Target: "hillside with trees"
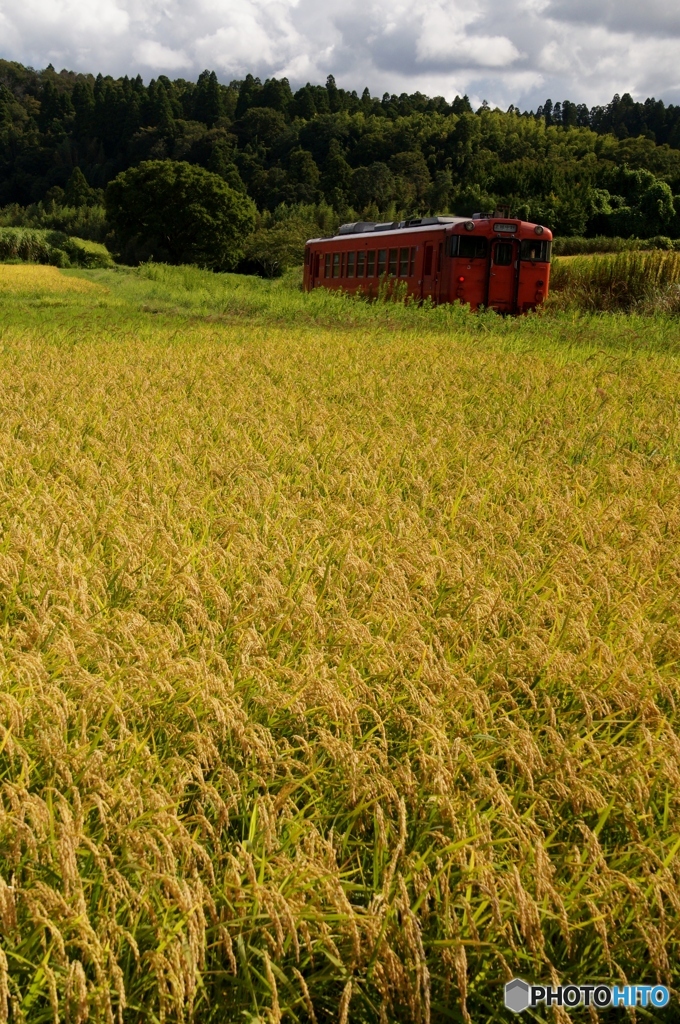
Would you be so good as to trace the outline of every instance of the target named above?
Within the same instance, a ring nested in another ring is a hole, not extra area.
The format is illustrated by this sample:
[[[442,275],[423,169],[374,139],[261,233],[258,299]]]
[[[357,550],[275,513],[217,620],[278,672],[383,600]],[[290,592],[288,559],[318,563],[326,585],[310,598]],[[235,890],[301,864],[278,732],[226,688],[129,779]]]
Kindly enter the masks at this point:
[[[231,190],[249,196],[259,211],[258,231],[274,229],[279,210],[315,210],[319,226],[352,216],[375,219],[448,210],[463,214],[505,205],[519,215],[548,224],[560,235],[680,236],[680,108],[652,99],[637,104],[627,94],[600,108],[547,100],[537,111],[491,109],[486,103],[474,112],[466,96],[448,101],[419,94],[374,96],[338,88],[331,75],[324,86],[309,84],[293,93],[286,79],[261,81],[250,75],[224,86],[213,72],[204,71],[195,82],[161,76],[145,85],[141,78],[114,78],[47,69],[38,71],[0,60],[0,222],[43,226],[101,240],[110,228],[103,210],[103,191],[118,175],[147,161],[182,161],[218,175]]]

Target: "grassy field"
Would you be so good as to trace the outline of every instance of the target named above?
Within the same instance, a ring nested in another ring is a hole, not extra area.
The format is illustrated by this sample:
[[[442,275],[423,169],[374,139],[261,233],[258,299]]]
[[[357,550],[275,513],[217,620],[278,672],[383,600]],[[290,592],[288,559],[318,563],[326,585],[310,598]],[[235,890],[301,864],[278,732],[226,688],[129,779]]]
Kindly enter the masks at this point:
[[[292,278],[273,283],[158,266],[132,271],[60,272],[50,267],[0,267],[0,1022],[308,1022],[348,1024],[506,1021],[501,988],[506,979],[665,983],[677,988],[680,947],[680,593],[680,324],[677,318],[559,314],[513,320],[456,309],[415,309],[299,293]]]

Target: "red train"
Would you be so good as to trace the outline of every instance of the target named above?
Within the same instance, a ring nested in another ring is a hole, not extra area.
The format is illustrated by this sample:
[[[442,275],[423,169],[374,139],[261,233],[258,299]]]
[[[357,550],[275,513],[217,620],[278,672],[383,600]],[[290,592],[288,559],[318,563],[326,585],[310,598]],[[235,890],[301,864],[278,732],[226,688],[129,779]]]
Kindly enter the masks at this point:
[[[405,282],[407,294],[419,300],[430,298],[436,303],[459,301],[511,314],[522,313],[539,306],[548,294],[552,233],[548,228],[508,217],[477,214],[472,217],[433,217],[386,223],[359,222],[343,225],[334,237],[308,240],[305,251],[304,287],[307,291],[319,286],[375,296],[382,281]]]

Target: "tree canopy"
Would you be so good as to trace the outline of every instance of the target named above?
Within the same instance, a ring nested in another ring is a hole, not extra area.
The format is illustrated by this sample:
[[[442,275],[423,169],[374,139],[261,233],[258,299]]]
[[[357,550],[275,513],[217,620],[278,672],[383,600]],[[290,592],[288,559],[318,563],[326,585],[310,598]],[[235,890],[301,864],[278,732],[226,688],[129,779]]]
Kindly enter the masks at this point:
[[[230,187],[220,176],[185,161],[155,160],[144,162],[119,174],[107,187],[105,197],[108,218],[124,244],[140,238],[149,256],[175,264],[190,263],[217,270],[231,270],[243,255],[244,239],[254,227],[256,211],[253,203],[248,197]]]

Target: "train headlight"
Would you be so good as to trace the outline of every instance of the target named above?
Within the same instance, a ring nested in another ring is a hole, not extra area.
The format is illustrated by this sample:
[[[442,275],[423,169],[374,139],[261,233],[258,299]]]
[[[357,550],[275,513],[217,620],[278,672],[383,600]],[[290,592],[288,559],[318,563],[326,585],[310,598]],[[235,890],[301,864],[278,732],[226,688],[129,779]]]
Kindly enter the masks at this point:
[[[540,235],[544,233],[544,229],[541,225],[536,225],[534,229],[534,231],[536,235]]]
[[[466,230],[470,231],[474,230],[475,225],[473,221],[471,220],[470,220],[465,222],[464,226]]]

